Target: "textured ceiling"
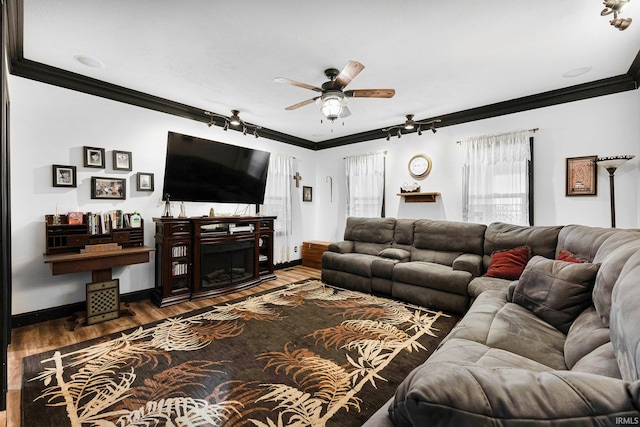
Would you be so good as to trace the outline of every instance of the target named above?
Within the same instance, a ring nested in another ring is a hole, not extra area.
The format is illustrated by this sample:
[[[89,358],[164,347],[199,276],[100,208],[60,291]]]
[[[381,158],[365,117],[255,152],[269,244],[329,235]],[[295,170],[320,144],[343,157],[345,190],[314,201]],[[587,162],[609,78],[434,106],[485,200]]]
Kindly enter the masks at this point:
[[[602,3],[594,0],[393,1],[294,1],[290,0],[217,2],[213,1],[177,1],[24,0],[23,58],[223,115],[237,108],[243,120],[315,143],[401,123],[407,113],[422,119],[626,74],[640,49],[640,1],[631,2],[621,16],[637,19],[627,31],[619,31],[608,24],[610,17],[601,17]],[[361,62],[366,67],[346,89],[395,88],[396,96],[390,99],[349,99],[350,117],[332,123],[322,122],[318,107],[313,103],[292,112],[284,108],[317,95],[313,91],[274,82],[274,78],[282,76],[317,86],[325,82],[324,68],[342,68],[349,59]],[[101,68],[91,68],[76,61],[79,54],[103,63]],[[576,77],[563,77],[566,72],[586,67],[591,71]]]

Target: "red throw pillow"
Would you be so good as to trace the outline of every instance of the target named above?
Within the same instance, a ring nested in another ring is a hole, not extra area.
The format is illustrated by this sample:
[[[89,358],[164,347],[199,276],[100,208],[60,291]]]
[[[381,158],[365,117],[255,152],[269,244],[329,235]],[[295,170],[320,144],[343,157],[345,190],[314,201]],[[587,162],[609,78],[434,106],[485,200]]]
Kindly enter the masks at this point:
[[[531,256],[531,251],[528,245],[516,248],[507,250],[493,252],[491,258],[491,264],[485,276],[512,280],[517,280],[524,270]]]
[[[582,263],[585,262],[576,256],[576,255],[565,249],[562,249],[558,255],[557,260],[568,262],[578,263]]]

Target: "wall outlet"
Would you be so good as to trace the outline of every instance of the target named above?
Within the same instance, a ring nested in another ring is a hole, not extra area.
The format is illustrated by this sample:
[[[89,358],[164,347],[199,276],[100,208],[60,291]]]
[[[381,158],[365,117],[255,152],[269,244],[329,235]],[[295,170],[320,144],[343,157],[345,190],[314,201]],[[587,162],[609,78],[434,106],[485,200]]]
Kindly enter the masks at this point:
[[[298,251],[298,246],[294,246],[294,252],[297,253]]]

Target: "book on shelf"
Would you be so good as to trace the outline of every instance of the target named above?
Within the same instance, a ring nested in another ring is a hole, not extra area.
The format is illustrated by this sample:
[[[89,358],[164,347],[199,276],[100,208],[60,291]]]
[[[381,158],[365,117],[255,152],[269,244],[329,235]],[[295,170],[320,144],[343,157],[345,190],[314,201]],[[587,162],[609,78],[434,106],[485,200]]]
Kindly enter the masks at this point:
[[[84,214],[84,222],[89,226],[89,231],[90,235],[108,234],[114,230],[131,227],[131,214],[122,212],[120,209],[103,213],[101,212],[94,213],[90,212]]]

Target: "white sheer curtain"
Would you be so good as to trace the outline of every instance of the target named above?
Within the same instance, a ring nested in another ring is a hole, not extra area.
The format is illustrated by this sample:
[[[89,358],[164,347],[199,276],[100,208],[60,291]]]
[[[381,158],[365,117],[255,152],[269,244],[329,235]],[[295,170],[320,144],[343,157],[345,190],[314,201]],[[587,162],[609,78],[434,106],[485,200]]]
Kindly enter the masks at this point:
[[[463,153],[463,220],[469,222],[489,224],[497,221],[521,225],[529,225],[529,181],[528,162],[531,158],[530,147],[530,131],[518,131],[497,135],[476,137],[461,142]]]
[[[368,217],[381,217],[382,211],[384,188],[384,153],[369,153],[367,154],[346,157],[347,210],[347,216]]]
[[[277,218],[274,223],[274,264],[282,263],[290,261],[290,251],[292,230],[291,215],[291,205],[292,197],[291,195],[292,169],[293,158],[283,154],[271,153],[266,183],[264,203],[261,209],[261,215],[275,215]]]

